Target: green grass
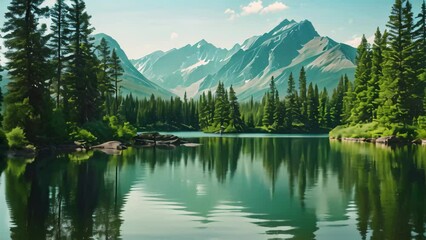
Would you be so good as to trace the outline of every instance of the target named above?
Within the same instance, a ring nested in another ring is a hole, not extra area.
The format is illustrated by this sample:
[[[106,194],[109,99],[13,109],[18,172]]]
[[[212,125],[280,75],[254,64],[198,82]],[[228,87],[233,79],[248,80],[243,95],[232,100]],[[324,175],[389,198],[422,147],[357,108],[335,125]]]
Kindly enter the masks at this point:
[[[421,138],[426,137],[426,131],[417,127],[413,126],[406,126],[395,124],[386,125],[382,125],[377,122],[373,122],[371,123],[360,124],[354,125],[342,125],[335,128],[329,133],[329,137],[340,138],[376,138],[388,136],[396,136],[403,139],[407,139],[411,140],[417,138]]]

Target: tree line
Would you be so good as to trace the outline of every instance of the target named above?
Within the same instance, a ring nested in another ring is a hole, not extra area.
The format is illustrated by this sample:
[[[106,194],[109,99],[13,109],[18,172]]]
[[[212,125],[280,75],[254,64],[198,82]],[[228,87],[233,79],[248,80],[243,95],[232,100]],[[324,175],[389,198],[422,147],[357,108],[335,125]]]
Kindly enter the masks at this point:
[[[369,44],[364,36],[357,50],[355,80],[353,84],[346,76],[342,76],[336,88],[330,93],[325,89],[319,90],[318,86],[308,81],[304,67],[300,70],[297,84],[292,72],[289,76],[285,97],[280,96],[273,76],[269,88],[260,102],[250,100],[240,104],[233,86],[226,90],[224,83],[219,83],[215,93],[205,91],[197,100],[175,97],[165,100],[152,96],[148,99],[137,99],[132,96],[120,96],[119,88],[123,71],[120,60],[114,49],[110,49],[104,38],[97,47],[92,36],[93,28],[83,0],[57,0],[53,8],[42,7],[43,0],[12,0],[5,15],[5,22],[2,29],[7,61],[5,65],[10,79],[5,97],[0,95],[4,108],[2,119],[2,128],[10,140],[25,136],[32,144],[40,145],[80,139],[103,139],[128,136],[136,133],[134,126],[143,129],[163,127],[176,130],[189,129],[211,132],[223,131],[228,132],[258,131],[279,132],[320,132],[342,125],[339,129],[346,129],[354,126],[367,125],[367,133],[379,128],[375,135],[426,135],[426,111],[425,85],[426,81],[426,7],[424,1],[418,15],[414,17],[411,3],[407,0],[395,0],[386,31],[377,30],[373,44]],[[45,24],[41,24],[40,20],[47,17],[51,19],[50,32]],[[100,134],[96,128],[107,129],[110,136]],[[2,132],[0,140],[6,141]]]
[[[87,13],[85,2],[81,0],[57,0],[51,9],[42,6],[43,0],[12,0],[5,15],[6,20],[2,29],[4,44],[7,50],[5,56],[8,60],[5,65],[10,79],[4,101],[5,106],[2,127],[5,132],[14,132],[10,138],[24,138],[17,133],[22,131],[30,142],[38,145],[81,138],[86,137],[78,135],[91,135],[86,131],[82,131],[86,124],[98,121],[110,124],[104,118],[109,115],[117,115],[120,76],[124,73],[115,49],[111,50],[103,38],[99,46],[95,46],[92,34],[94,29],[90,23],[91,16]],[[46,24],[41,24],[39,20],[49,18],[51,22],[49,32]]]
[[[382,33],[378,28],[375,34],[374,44],[369,44],[364,35],[357,51],[357,66],[355,76],[354,86],[345,93],[344,104],[347,108],[344,113],[343,122],[344,126],[336,130],[334,135],[344,135],[348,137],[374,137],[388,135],[395,135],[408,138],[421,137],[426,137],[426,94],[426,5],[423,0],[420,11],[415,18],[412,9],[412,4],[407,0],[396,0],[393,5],[387,26],[387,30]],[[357,128],[363,131],[356,130]]]
[[[332,92],[330,97],[326,87],[321,91],[311,82],[308,86],[306,72],[302,67],[299,77],[299,90],[296,90],[293,74],[289,75],[287,94],[284,98],[280,99],[275,80],[272,76],[269,89],[265,94],[261,101],[256,101],[252,98],[247,102],[239,103],[236,93],[232,85],[227,90],[223,83],[219,82],[215,92],[209,91],[203,92],[197,100],[193,99],[188,100],[186,92],[182,101],[179,97],[172,97],[168,100],[157,98],[153,95],[149,98],[139,99],[132,96],[119,97],[120,107],[119,114],[132,124],[140,129],[183,130],[200,130],[208,132],[325,132],[343,122],[342,117],[345,110],[343,99],[348,89],[352,88],[352,84],[346,75],[341,77],[337,87]]]

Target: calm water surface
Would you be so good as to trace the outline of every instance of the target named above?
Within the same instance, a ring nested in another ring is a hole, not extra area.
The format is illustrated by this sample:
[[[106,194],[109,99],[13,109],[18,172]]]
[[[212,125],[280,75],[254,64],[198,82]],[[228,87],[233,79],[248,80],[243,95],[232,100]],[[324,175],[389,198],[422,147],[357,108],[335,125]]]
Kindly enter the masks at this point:
[[[40,156],[35,159],[14,159],[3,157],[0,161],[0,239],[230,239],[425,239],[426,217],[426,147],[408,146],[394,149],[365,144],[330,142],[326,136],[316,135],[244,135],[220,137],[216,135],[203,135],[192,133],[180,133],[185,137],[189,137],[203,145],[195,148],[181,147],[168,149],[134,148],[115,155],[109,155],[102,152],[94,152],[53,156]]]

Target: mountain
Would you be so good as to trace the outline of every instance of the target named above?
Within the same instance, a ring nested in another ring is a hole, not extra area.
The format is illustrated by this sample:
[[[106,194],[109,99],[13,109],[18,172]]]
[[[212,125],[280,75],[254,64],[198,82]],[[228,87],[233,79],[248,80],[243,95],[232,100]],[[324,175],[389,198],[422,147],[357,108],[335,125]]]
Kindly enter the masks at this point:
[[[241,49],[238,44],[230,50],[218,48],[204,40],[202,40],[192,45],[187,45],[179,49],[173,49],[166,52],[158,51],[136,60],[131,61],[138,70],[143,74],[154,81],[159,85],[167,89],[172,89],[171,91],[179,95],[183,95],[184,91],[188,91],[189,96],[193,95],[198,92],[198,86],[204,79],[207,76],[215,73],[224,66],[234,53]],[[191,87],[194,91],[191,92]]]
[[[232,50],[219,49],[203,41],[193,45],[188,45],[180,49],[174,49],[167,52],[156,52],[138,60],[132,61],[139,71],[161,86],[166,87],[178,95],[182,95],[184,91],[190,92],[189,96],[197,96],[204,91],[211,89],[215,89],[219,81],[223,81],[226,87],[233,85],[241,100],[247,100],[252,96],[257,100],[261,98],[268,87],[271,77],[274,76],[281,95],[285,94],[287,86],[287,79],[292,71],[296,79],[302,66],[305,68],[309,82],[314,82],[321,88],[325,87],[329,89],[334,88],[342,74],[347,74],[350,78],[354,78],[356,49],[350,46],[336,42],[329,38],[320,36],[310,21],[306,20],[300,22],[285,20],[267,33],[247,39],[242,45],[236,45]],[[206,44],[205,48],[199,49],[200,43]]]
[[[120,46],[116,40],[105,34],[102,33],[94,35],[95,41],[95,45],[99,45],[102,38],[105,38],[111,50],[116,49],[117,54],[121,61],[124,72],[123,76],[120,78],[124,81],[121,82],[121,94],[126,95],[132,93],[133,96],[140,97],[149,97],[152,93],[156,96],[164,98],[168,98],[174,95],[170,92],[150,81],[141,73],[136,69]]]

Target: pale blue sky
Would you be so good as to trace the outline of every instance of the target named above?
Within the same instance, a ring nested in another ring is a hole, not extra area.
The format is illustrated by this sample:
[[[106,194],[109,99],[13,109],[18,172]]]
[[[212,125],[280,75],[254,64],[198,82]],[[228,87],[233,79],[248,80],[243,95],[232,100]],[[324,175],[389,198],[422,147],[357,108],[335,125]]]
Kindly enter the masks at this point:
[[[86,0],[88,12],[92,15],[92,23],[98,32],[103,32],[109,34],[119,42],[130,58],[138,58],[156,50],[167,50],[178,47],[204,39],[220,47],[230,48],[236,43],[241,43],[247,38],[267,32],[285,18],[298,21],[306,19],[311,21],[320,35],[328,36],[339,42],[353,43],[364,33],[368,36],[372,36],[377,26],[383,29],[388,19],[393,0],[262,0],[122,0]],[[4,22],[3,15],[10,0],[0,0],[0,23]],[[422,0],[412,0],[416,16]],[[54,0],[48,0],[45,2],[54,2]]]

